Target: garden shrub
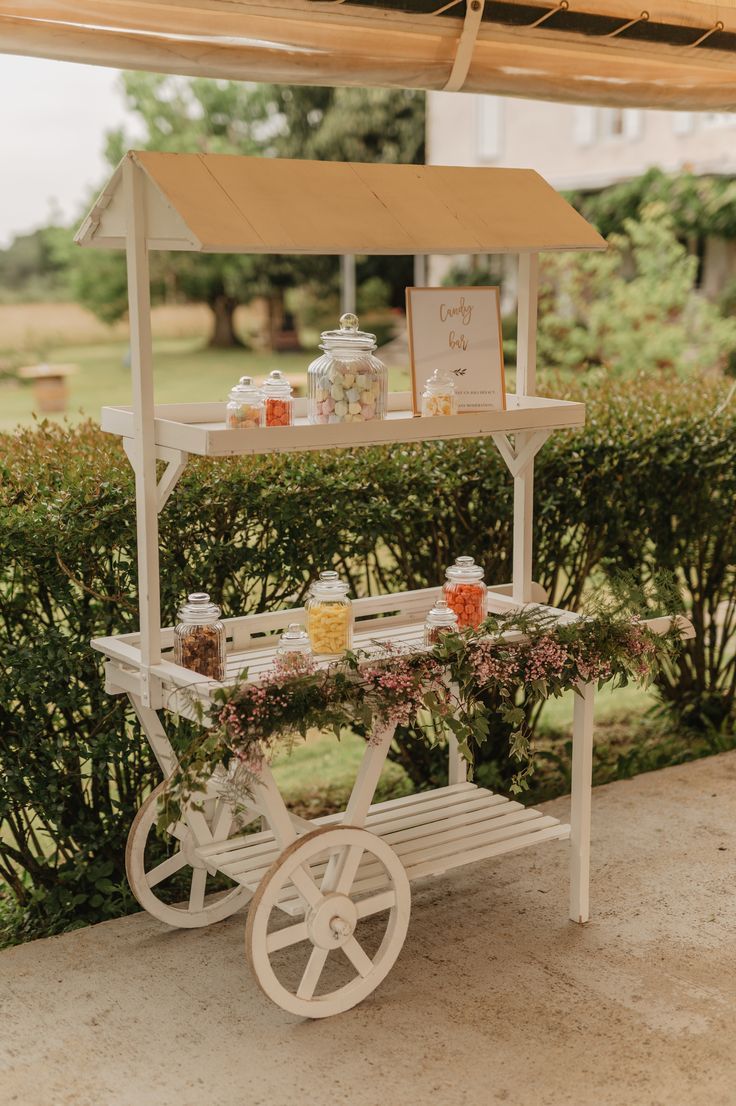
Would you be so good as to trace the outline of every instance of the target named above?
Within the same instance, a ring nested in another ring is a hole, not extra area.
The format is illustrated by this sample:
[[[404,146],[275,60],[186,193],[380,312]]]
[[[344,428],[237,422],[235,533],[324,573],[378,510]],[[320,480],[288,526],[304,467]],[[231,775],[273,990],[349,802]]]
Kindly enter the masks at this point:
[[[0,872],[12,904],[1,911],[21,937],[53,932],[113,916],[134,907],[122,870],[125,840],[133,814],[159,773],[122,698],[104,694],[100,657],[89,648],[89,638],[136,628],[133,479],[119,442],[89,423],[70,430],[47,424],[0,437]],[[441,582],[444,567],[460,552],[470,552],[485,565],[489,582],[510,579],[512,484],[491,442],[471,440],[377,449],[217,461],[193,459],[161,516],[162,611],[170,623],[186,591],[208,589],[229,616],[302,602],[311,577],[329,564],[347,575],[354,594],[417,588]],[[578,604],[586,587],[626,570],[645,583],[657,566],[679,572],[699,635],[686,649],[679,667],[659,679],[663,701],[691,726],[725,730],[733,725],[736,670],[729,639],[736,628],[735,589],[736,406],[713,385],[673,385],[665,395],[643,382],[589,396],[588,423],[578,433],[553,435],[539,456],[536,481],[536,577],[562,606]],[[444,772],[444,758],[423,733],[405,734],[393,754],[423,786]],[[485,778],[502,781],[510,775],[503,730],[498,728],[483,753]]]

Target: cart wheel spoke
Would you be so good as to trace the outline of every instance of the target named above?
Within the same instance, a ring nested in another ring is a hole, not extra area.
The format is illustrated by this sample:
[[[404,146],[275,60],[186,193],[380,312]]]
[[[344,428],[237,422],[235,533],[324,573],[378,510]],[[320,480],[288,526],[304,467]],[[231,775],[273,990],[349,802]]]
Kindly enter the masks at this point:
[[[189,900],[189,909],[192,911],[198,911],[203,909],[207,875],[206,869],[202,868],[197,868],[193,870]]]
[[[364,978],[370,975],[373,970],[373,962],[356,939],[355,937],[350,937],[346,943],[342,946],[343,951],[358,972]]]
[[[391,908],[396,904],[396,894],[394,890],[388,890],[359,901],[356,904],[358,918],[362,919]]]
[[[280,930],[275,931],[269,934],[266,941],[266,948],[269,953],[278,951],[308,939],[308,932],[306,922],[302,922],[294,925],[287,926]]]
[[[177,872],[186,864],[186,854],[181,850],[179,850],[166,860],[162,862],[152,869],[146,875],[146,879],[150,889]]]
[[[312,998],[329,953],[329,951],[318,947],[314,947],[311,954],[297,991],[297,999],[308,1000]]]
[[[331,858],[324,875],[322,883],[322,892],[334,890],[338,894],[348,894],[352,886],[364,853],[364,848],[360,845],[354,845],[346,849],[341,857]]]
[[[297,866],[291,874],[291,880],[309,907],[317,907],[323,900],[323,896],[320,890],[317,886],[312,876],[305,870],[303,866]]]

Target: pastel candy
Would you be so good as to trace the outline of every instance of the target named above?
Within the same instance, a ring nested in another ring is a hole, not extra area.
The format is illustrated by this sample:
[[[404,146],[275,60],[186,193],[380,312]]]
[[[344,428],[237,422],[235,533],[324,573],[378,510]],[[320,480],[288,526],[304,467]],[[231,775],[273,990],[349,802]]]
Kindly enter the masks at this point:
[[[361,409],[364,420],[369,420],[375,417],[375,406],[371,404],[363,404]]]
[[[334,414],[330,414],[327,418],[327,421],[332,424],[333,423],[338,423],[342,421],[338,415]]]
[[[355,402],[351,402],[348,407],[349,413],[353,415],[357,414],[361,411],[361,407],[360,403]]]
[[[373,402],[373,394],[372,390],[368,389],[362,392],[360,398],[362,403],[368,404]]]
[[[339,382],[333,384],[331,391],[331,395],[334,400],[341,400],[344,396],[344,390],[342,386]]]
[[[346,398],[350,403],[354,403],[360,401],[360,390],[355,386],[346,391]]]
[[[323,407],[325,413],[329,414],[334,412],[335,406],[335,401],[330,397],[324,401]]]
[[[342,416],[348,413],[348,405],[343,401],[339,401],[335,403],[335,415]]]
[[[343,375],[342,380],[344,387],[348,388],[348,387],[352,386],[355,380],[355,374],[351,372],[344,372]]]

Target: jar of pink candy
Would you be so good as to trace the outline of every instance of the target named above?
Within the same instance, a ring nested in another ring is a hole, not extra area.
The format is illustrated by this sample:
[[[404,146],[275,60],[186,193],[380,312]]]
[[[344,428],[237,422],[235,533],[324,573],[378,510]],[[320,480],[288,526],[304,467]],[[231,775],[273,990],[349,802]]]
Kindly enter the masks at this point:
[[[376,348],[375,335],[359,330],[359,320],[354,313],[346,313],[341,316],[338,330],[322,332],[320,347],[324,352],[310,364],[308,371],[308,417],[310,423],[319,424],[368,421],[385,417],[387,402],[387,369],[373,353]]]

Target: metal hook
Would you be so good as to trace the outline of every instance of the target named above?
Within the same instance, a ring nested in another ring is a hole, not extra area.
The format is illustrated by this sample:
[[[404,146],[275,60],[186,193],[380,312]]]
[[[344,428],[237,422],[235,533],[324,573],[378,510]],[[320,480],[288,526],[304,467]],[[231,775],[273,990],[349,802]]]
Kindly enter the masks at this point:
[[[691,49],[696,47],[712,35],[717,32],[724,30],[724,23],[718,20],[714,27],[702,34],[698,39],[684,47],[686,49]]]
[[[536,20],[529,24],[525,25],[529,29],[538,27],[539,26],[561,11],[565,11],[569,10],[569,0],[560,0],[560,3],[554,8],[546,12]]]
[[[641,12],[640,16],[628,21],[603,37],[610,38],[616,37],[629,28],[641,22],[647,22],[649,19],[649,12],[645,10]]]

